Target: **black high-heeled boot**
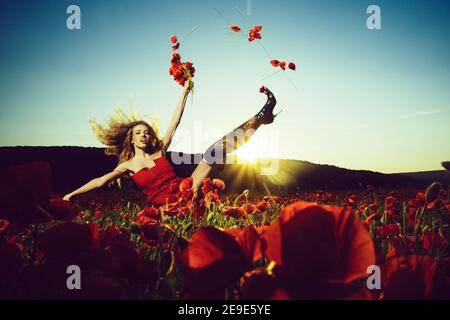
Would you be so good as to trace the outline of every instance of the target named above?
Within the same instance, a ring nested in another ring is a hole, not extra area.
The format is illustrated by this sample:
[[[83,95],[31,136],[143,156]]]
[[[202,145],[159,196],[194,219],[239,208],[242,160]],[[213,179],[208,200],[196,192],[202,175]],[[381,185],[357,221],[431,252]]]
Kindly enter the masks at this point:
[[[267,88],[262,86],[261,91],[264,92],[267,96],[267,101],[265,105],[263,107],[255,116],[256,120],[261,124],[268,124],[272,123],[277,115],[273,115],[273,110],[277,102],[275,97],[271,91]]]
[[[278,114],[273,115],[273,110],[277,102],[272,92],[264,87],[260,90],[266,94],[268,98],[266,103],[260,111],[256,115],[252,117],[211,145],[205,152],[202,159],[209,165],[221,165],[222,169],[226,161],[226,156],[247,142],[257,129],[263,124],[268,124],[272,123]]]

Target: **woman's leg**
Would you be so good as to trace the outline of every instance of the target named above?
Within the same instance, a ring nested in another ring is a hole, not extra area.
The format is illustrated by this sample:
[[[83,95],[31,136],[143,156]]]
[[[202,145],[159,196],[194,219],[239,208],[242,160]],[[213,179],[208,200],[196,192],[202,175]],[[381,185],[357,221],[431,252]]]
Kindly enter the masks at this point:
[[[268,98],[266,103],[258,113],[234,129],[211,145],[205,152],[203,156],[203,160],[199,163],[192,174],[194,187],[199,187],[204,179],[209,175],[215,165],[223,166],[226,162],[226,156],[246,143],[258,128],[263,124],[268,124],[273,122],[275,117],[272,112],[276,104],[276,100],[272,92],[265,88],[265,92]]]

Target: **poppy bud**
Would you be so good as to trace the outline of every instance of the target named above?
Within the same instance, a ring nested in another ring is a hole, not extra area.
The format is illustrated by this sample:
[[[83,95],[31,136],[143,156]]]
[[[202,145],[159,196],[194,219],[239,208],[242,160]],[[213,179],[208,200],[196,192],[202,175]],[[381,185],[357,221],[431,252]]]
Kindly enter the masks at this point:
[[[429,203],[435,201],[438,196],[440,192],[441,186],[441,184],[437,182],[433,182],[426,190],[425,195],[427,203]]]

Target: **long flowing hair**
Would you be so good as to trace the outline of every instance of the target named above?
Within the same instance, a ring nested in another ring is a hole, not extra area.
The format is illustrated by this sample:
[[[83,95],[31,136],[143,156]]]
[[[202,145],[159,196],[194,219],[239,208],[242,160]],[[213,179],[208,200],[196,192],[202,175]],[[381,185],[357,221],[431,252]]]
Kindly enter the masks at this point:
[[[159,137],[157,120],[153,118],[151,125],[144,121],[140,115],[131,109],[131,117],[128,117],[126,113],[119,107],[116,107],[113,115],[109,119],[106,126],[101,124],[93,118],[89,119],[91,127],[98,139],[102,144],[106,145],[105,154],[118,157],[118,164],[130,160],[135,154],[133,145],[132,144],[132,128],[137,125],[141,124],[147,126],[149,133],[149,139],[147,153],[153,153],[163,149],[163,142]]]

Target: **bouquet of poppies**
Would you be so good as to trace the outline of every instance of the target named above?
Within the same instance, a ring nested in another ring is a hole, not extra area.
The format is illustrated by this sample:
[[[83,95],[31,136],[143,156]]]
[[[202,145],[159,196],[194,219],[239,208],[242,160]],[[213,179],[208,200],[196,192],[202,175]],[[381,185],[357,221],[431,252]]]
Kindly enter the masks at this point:
[[[176,82],[182,86],[184,86],[186,81],[191,81],[194,76],[195,72],[195,68],[193,67],[193,63],[188,61],[183,62],[180,55],[177,51],[180,45],[176,36],[174,34],[171,38],[173,52],[171,62],[171,66],[169,69],[169,74],[173,77]]]

